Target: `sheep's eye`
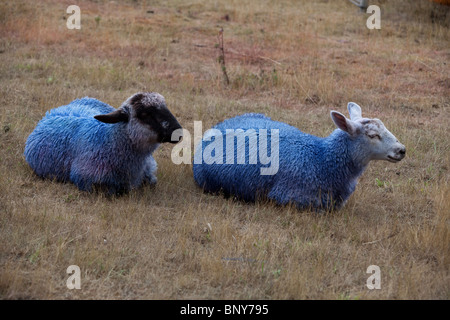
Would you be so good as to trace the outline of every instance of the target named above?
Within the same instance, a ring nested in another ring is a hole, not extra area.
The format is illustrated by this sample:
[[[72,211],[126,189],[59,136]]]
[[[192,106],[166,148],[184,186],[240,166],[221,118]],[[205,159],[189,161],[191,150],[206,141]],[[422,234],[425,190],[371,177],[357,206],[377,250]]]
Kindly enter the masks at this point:
[[[144,112],[140,114],[140,117],[145,118],[149,115],[145,112]]]
[[[368,137],[371,139],[377,138],[377,139],[381,140],[381,136],[377,134],[368,134]]]

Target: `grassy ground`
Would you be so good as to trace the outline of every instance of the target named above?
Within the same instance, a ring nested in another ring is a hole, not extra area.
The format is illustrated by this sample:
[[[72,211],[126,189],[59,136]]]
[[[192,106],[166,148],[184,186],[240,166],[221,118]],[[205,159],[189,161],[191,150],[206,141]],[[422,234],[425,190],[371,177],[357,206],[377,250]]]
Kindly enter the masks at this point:
[[[45,1],[34,3],[24,1],[0,2],[0,297],[4,299],[187,299],[450,299],[450,247],[449,122],[450,92],[449,7],[437,6],[428,1],[375,1],[381,8],[381,30],[366,29],[367,13],[362,13],[348,1],[167,1],[76,1],[81,9],[81,30],[66,29],[68,1]],[[203,121],[204,130],[219,121],[246,112],[260,112],[313,134],[325,137],[335,128],[328,114],[331,108],[345,113],[348,100],[361,104],[365,116],[380,118],[407,148],[407,156],[401,163],[374,162],[364,174],[353,196],[341,211],[321,216],[267,203],[248,204],[205,194],[194,184],[191,165],[174,165],[170,158],[172,145],[164,145],[154,154],[159,166],[157,188],[143,187],[117,199],[81,192],[73,185],[38,179],[23,159],[24,142],[46,111],[84,96],[95,97],[116,107],[137,91],[155,91],[164,95],[170,108],[182,125],[193,133],[193,121]],[[78,265],[81,270],[81,290],[69,290],[66,286],[68,265]],[[381,290],[369,290],[366,285],[368,265],[379,265],[381,272]],[[220,27],[224,30],[225,67],[230,83],[225,85],[217,46]]]

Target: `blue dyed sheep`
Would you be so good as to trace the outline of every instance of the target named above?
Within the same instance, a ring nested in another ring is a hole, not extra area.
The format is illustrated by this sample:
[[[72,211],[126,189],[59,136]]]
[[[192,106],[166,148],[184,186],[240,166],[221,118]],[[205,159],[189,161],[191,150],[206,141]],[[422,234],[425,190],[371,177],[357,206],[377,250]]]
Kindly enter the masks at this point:
[[[161,142],[176,142],[171,140],[171,136],[174,131],[182,127],[168,109],[163,96],[157,93],[136,93],[125,101],[119,109],[115,109],[107,104],[95,99],[87,97],[75,100],[69,104],[48,111],[28,138],[26,143],[24,155],[26,160],[37,175],[43,178],[49,178],[64,182],[71,181],[81,190],[92,191],[94,187],[111,194],[127,192],[132,188],[140,186],[144,181],[155,184],[157,180],[155,174],[157,166],[152,154]]]
[[[260,114],[246,114],[223,121],[206,132],[195,153],[193,169],[195,182],[207,192],[215,193],[222,192],[227,196],[231,195],[246,201],[254,201],[261,197],[270,199],[283,206],[291,202],[300,208],[310,208],[322,210],[339,209],[354,191],[359,178],[371,160],[387,160],[391,162],[398,162],[405,157],[405,147],[385,127],[379,119],[362,118],[360,107],[354,103],[348,103],[350,119],[338,112],[331,110],[331,117],[337,128],[330,136],[322,138],[307,134],[287,124],[275,121]],[[270,152],[272,159],[272,174],[267,166],[267,156]],[[261,148],[265,143],[257,145],[256,140],[266,140],[267,151],[261,152]],[[239,146],[239,141],[246,141]],[[269,171],[264,174],[263,169]]]

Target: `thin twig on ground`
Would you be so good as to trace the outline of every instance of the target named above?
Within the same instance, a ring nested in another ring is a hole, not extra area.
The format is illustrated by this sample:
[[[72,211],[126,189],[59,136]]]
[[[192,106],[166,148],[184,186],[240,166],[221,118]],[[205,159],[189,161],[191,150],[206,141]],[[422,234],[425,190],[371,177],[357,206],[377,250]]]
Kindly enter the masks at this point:
[[[218,60],[221,67],[224,79],[227,85],[230,83],[226,68],[225,59],[225,55],[223,41],[223,28],[221,28],[218,35],[218,42],[219,40],[218,46],[220,54]]]

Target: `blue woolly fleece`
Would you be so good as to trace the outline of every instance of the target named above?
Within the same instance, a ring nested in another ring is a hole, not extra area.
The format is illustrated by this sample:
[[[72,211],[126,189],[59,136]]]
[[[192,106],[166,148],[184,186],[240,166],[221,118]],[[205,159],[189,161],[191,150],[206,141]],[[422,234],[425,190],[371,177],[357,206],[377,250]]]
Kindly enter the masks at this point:
[[[355,189],[358,178],[366,168],[366,164],[359,163],[356,159],[358,155],[358,139],[353,139],[344,131],[337,129],[328,137],[322,138],[307,134],[290,125],[272,120],[261,114],[245,114],[224,121],[212,127],[221,131],[224,136],[223,160],[221,164],[194,163],[193,168],[194,178],[197,184],[207,192],[217,193],[222,192],[227,196],[231,195],[246,201],[254,201],[265,197],[283,205],[293,202],[298,208],[310,208],[331,210],[342,206]],[[225,137],[226,129],[255,129],[259,140],[258,129],[267,129],[268,135],[267,141],[268,155],[271,151],[270,147],[271,143],[270,129],[279,129],[279,171],[273,175],[261,175],[260,168],[269,166],[260,163],[259,154],[257,164],[249,164],[249,139],[245,138],[246,156],[245,164],[237,164],[236,142],[234,153],[235,159],[234,164],[226,164],[226,158]],[[202,141],[196,152],[203,152],[205,147],[213,141]]]
[[[86,97],[75,100],[69,104],[48,111],[27,139],[24,154],[26,160],[37,175],[43,178],[49,178],[64,182],[71,181],[81,190],[92,191],[93,186],[98,187],[110,194],[120,193],[128,191],[134,187],[138,187],[147,178],[151,183],[151,174],[156,168],[156,163],[151,155],[158,145],[154,145],[144,152],[135,148],[130,140],[127,128],[127,123],[121,122],[113,124],[104,123],[94,119],[95,115],[110,113],[116,109],[96,99]]]

